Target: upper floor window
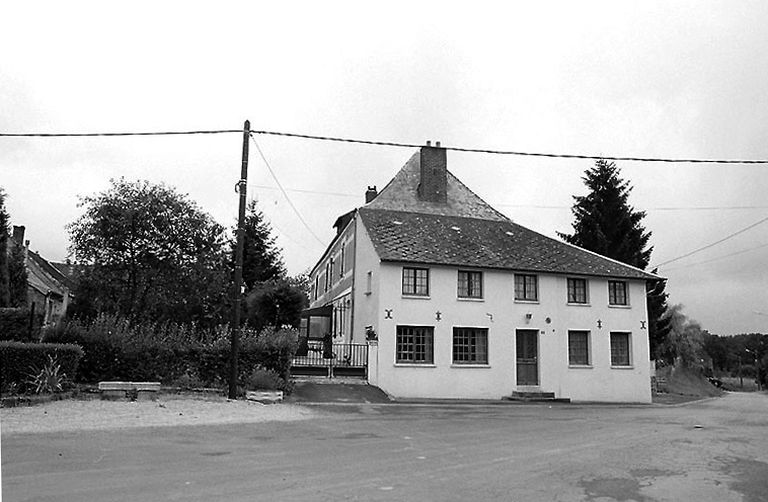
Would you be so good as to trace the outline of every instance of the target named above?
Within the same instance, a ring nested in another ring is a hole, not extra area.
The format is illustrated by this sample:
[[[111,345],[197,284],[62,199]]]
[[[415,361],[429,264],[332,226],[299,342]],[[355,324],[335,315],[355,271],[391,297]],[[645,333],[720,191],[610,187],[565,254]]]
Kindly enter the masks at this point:
[[[583,304],[589,303],[588,302],[587,280],[579,278],[567,278],[567,299],[568,303]]]
[[[403,267],[402,276],[402,295],[429,296],[429,269],[425,268]]]
[[[609,297],[609,305],[618,305],[623,306],[628,305],[628,298],[627,283],[624,281],[608,281]]]
[[[515,274],[515,300],[536,301],[538,300],[537,275]]]
[[[458,297],[463,298],[483,298],[482,283],[482,272],[472,271],[466,271],[458,270]]]
[[[339,273],[339,277],[343,277],[345,272],[345,248],[344,244],[342,244],[341,251],[340,262]]]
[[[319,275],[316,275],[315,277],[313,291],[313,299],[316,300],[318,296],[319,282]]]

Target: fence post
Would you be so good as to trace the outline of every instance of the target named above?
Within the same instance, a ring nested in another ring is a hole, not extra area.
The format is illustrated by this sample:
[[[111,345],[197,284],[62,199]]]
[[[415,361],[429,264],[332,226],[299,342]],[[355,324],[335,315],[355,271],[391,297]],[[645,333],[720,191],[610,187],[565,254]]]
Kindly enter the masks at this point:
[[[369,340],[367,343],[368,352],[367,357],[367,380],[370,385],[378,386],[378,340]]]

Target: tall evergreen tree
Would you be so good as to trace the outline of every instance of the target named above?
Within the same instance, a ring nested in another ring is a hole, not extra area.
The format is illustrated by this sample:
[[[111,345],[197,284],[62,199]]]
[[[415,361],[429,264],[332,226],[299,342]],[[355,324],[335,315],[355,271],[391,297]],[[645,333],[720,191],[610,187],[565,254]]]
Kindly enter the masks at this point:
[[[648,328],[650,347],[650,354],[653,359],[662,359],[661,349],[670,332],[670,321],[664,315],[668,308],[667,302],[668,294],[665,290],[666,286],[666,280],[649,281],[646,286],[646,292],[648,316]],[[656,274],[658,269],[654,269],[652,273]]]
[[[629,183],[620,177],[620,169],[613,163],[601,159],[596,161],[595,166],[587,171],[582,179],[590,192],[585,196],[574,196],[575,202],[571,210],[575,217],[573,234],[558,233],[560,237],[570,243],[641,269],[645,269],[649,262],[653,247],[647,247],[652,232],[646,232],[641,223],[646,214],[642,211],[637,211],[627,202],[632,189]]]
[[[583,180],[590,192],[584,196],[574,196],[574,204],[571,210],[575,218],[573,234],[559,233],[560,237],[570,243],[638,268],[645,269],[648,265],[653,248],[647,245],[652,234],[643,227],[642,222],[646,214],[644,211],[637,211],[629,204],[628,199],[632,189],[628,181],[623,180],[620,175],[620,169],[613,163],[601,159],[596,161],[595,165],[584,174]],[[661,357],[660,351],[670,332],[670,319],[663,316],[667,309],[666,281],[647,282],[648,327],[651,357]]]
[[[252,290],[259,283],[272,280],[284,278],[286,273],[281,254],[281,250],[276,246],[275,239],[271,234],[271,225],[266,221],[262,212],[258,209],[256,201],[252,200],[248,205],[244,225],[243,270],[243,282],[247,290]],[[235,242],[233,241],[232,247],[234,255]]]
[[[8,260],[9,221],[9,215],[5,208],[5,192],[0,187],[0,307],[10,307],[10,302],[9,279]]]

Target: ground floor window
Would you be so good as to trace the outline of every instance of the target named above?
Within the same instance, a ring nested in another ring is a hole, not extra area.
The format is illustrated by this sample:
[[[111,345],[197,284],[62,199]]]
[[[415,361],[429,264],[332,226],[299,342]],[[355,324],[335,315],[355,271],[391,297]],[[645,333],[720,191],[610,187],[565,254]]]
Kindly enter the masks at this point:
[[[589,342],[589,331],[568,331],[568,343],[569,365],[590,365]]]
[[[622,332],[611,332],[610,335],[611,361],[611,366],[631,366],[630,341],[630,333]]]
[[[458,364],[488,364],[488,332],[487,328],[457,327],[453,329],[453,363]]]
[[[433,350],[434,328],[426,326],[397,326],[396,341],[396,363],[432,364],[434,361]]]

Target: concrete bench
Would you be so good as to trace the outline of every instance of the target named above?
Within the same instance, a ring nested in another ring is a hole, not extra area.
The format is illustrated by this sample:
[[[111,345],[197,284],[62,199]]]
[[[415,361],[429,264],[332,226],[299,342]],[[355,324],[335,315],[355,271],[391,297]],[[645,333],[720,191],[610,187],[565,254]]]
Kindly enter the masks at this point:
[[[98,386],[102,399],[123,399],[125,398],[133,400],[156,400],[160,389],[160,382],[137,382],[107,381],[105,382],[99,382]]]

